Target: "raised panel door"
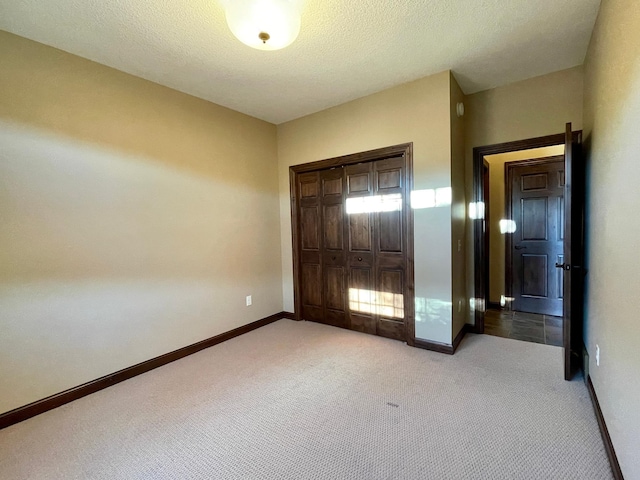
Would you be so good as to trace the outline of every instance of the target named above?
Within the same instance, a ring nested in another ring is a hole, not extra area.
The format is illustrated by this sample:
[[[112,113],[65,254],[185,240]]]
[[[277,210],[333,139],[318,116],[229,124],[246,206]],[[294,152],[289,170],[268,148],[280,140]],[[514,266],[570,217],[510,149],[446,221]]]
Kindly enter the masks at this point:
[[[411,300],[405,297],[405,273],[407,261],[404,233],[405,205],[403,196],[407,193],[404,187],[405,169],[404,158],[398,157],[374,162],[374,190],[373,195],[379,199],[377,203],[379,206],[374,213],[374,249],[375,267],[374,271],[375,289],[378,304],[377,317],[377,334],[386,337],[405,340],[405,318],[406,302]]]
[[[373,162],[369,162],[345,167],[345,174],[349,190],[346,196],[346,233],[348,237],[347,267],[348,281],[349,315],[349,327],[354,330],[372,334],[377,334],[377,309],[374,283],[373,226],[372,202],[373,198]]]
[[[538,164],[509,167],[512,190],[511,203],[515,232],[506,234],[511,235],[512,281],[511,286],[512,308],[517,311],[560,316],[562,312],[562,299],[563,293],[555,266],[556,260],[563,256],[563,226],[562,213],[564,202],[564,190],[562,184],[564,180],[564,164],[561,158]]]
[[[324,302],[323,295],[323,287],[322,258],[321,254],[322,244],[320,178],[317,171],[298,175],[298,183],[297,187],[299,200],[298,212],[299,224],[300,266],[301,286],[300,293],[303,319],[322,322],[324,317],[323,306]]]
[[[298,232],[301,262],[300,278],[303,319],[310,320],[401,340],[406,340],[406,318],[412,299],[407,298],[407,267],[408,217],[405,196],[409,193],[404,156],[347,165],[298,175]]]
[[[347,303],[346,252],[344,238],[345,225],[344,216],[344,172],[343,168],[328,169],[319,172],[322,189],[322,195],[320,200],[322,207],[322,216],[321,225],[323,241],[321,256],[322,260],[323,280],[322,287],[324,301],[323,308],[323,321],[328,324],[341,327],[348,327],[347,310]]]

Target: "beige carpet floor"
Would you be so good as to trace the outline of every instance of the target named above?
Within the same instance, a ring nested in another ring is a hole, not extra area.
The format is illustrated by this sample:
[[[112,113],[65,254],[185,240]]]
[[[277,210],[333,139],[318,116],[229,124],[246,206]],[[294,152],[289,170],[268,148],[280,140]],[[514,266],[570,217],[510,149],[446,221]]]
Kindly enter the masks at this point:
[[[455,357],[408,347],[399,342],[312,323],[283,320],[0,431],[0,477],[4,479],[275,479],[608,479],[612,477],[588,393],[582,381],[563,381],[561,348],[483,335],[467,335]]]

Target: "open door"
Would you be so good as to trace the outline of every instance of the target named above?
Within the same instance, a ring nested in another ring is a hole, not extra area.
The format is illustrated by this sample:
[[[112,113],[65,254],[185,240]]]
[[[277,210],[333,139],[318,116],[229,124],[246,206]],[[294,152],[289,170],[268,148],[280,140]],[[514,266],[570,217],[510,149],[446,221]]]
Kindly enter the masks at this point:
[[[563,206],[564,210],[564,235],[563,244],[564,256],[561,262],[556,263],[556,267],[563,269],[563,336],[565,380],[571,380],[573,376],[580,366],[581,357],[583,314],[584,276],[584,217],[585,195],[585,171],[581,156],[581,139],[580,134],[574,138],[570,122],[566,125],[565,144],[565,181]]]

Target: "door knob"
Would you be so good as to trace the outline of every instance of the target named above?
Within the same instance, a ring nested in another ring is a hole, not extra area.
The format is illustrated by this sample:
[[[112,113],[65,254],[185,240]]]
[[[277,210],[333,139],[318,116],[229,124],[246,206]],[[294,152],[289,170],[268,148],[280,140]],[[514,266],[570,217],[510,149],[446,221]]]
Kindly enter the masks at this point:
[[[514,247],[516,250],[520,250],[528,248],[525,246],[518,245]]]
[[[562,269],[566,271],[570,271],[571,269],[571,265],[563,263],[561,264],[557,263],[556,262],[555,267],[558,268]]]
[[[364,259],[362,257],[358,257],[358,261],[360,261],[360,262]]]

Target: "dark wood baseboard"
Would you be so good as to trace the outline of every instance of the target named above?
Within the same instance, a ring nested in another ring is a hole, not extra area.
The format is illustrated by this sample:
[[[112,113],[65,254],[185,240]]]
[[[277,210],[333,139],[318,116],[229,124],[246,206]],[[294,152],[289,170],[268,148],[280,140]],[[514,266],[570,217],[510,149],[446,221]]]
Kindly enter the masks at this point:
[[[278,313],[199,342],[143,362],[59,393],[18,408],[9,411],[0,415],[0,430],[73,401],[154,369],[249,332],[284,318],[290,318],[287,312]]]
[[[480,326],[477,322],[476,324],[466,324],[467,333],[482,334],[484,334],[484,325]]]
[[[295,314],[291,312],[282,312],[282,318],[284,318],[292,320],[297,320]]]
[[[429,341],[416,338],[413,346],[424,349],[446,354],[453,355],[457,349],[462,340],[465,335],[473,326],[465,324],[455,338],[451,344]]]
[[[454,353],[456,351],[462,340],[468,331],[468,326],[469,325],[465,324],[454,339],[452,344]]]
[[[624,478],[615,451],[602,413],[597,396],[592,382],[590,376],[587,376],[586,383],[591,398],[606,451],[611,467],[613,474],[615,480],[624,480]]]
[[[446,354],[452,355],[454,354],[453,345],[444,343],[429,341],[416,338],[414,342],[414,347],[428,350]]]

